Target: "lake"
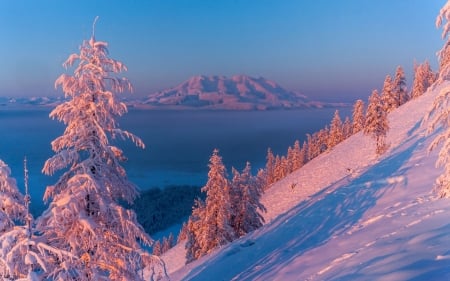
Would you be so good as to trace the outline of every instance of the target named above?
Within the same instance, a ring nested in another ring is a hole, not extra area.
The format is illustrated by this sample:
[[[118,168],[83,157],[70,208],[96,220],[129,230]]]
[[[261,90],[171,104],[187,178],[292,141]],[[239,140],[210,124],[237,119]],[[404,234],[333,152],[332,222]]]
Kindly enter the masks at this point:
[[[254,171],[265,166],[266,153],[269,147],[277,154],[285,154],[288,146],[292,145],[297,138],[303,142],[307,133],[312,133],[329,124],[336,109],[320,109],[287,110],[273,111],[167,111],[131,110],[123,117],[118,119],[120,128],[127,130],[142,138],[147,147],[143,150],[135,147],[131,142],[116,140],[115,144],[123,149],[128,161],[124,164],[130,180],[143,189],[158,186],[162,187],[174,184],[204,185],[207,179],[208,161],[214,148],[218,149],[230,174],[232,166],[242,171],[247,161],[251,163]],[[50,142],[63,133],[64,125],[48,118],[49,108],[22,109],[18,108],[1,108],[0,113],[0,158],[10,166],[19,186],[23,191],[23,156],[28,158],[31,196],[33,196],[33,211],[43,208],[42,197],[45,187],[56,182],[57,178],[43,175],[41,170],[45,161],[53,155]],[[350,114],[352,108],[340,108],[340,115],[342,119]]]

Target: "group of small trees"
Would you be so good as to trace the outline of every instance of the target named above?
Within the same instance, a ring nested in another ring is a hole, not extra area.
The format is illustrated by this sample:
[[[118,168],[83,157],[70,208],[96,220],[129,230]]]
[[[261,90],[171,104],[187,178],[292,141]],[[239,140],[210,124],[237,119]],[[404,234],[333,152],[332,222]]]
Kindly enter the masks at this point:
[[[81,45],[79,54],[72,54],[64,64],[67,69],[77,63],[73,75],[63,74],[56,81],[55,86],[61,86],[65,94],[67,101],[59,105],[50,113],[50,117],[64,123],[66,127],[63,135],[55,139],[51,144],[55,155],[46,161],[42,172],[50,176],[62,169],[62,174],[55,184],[46,188],[44,199],[50,202],[48,209],[34,222],[28,211],[29,196],[22,197],[13,180],[9,178],[9,169],[4,163],[0,162],[1,213],[1,227],[0,276],[5,279],[19,280],[140,280],[149,279],[145,272],[150,272],[151,278],[164,277],[163,263],[157,258],[149,254],[142,248],[142,244],[150,245],[152,241],[137,221],[135,213],[123,207],[123,202],[131,203],[138,194],[137,188],[127,179],[125,170],[119,163],[125,159],[121,150],[109,142],[114,137],[129,138],[139,147],[144,147],[143,142],[131,133],[119,129],[114,119],[127,111],[126,105],[118,100],[115,95],[126,90],[131,90],[131,85],[126,78],[117,77],[113,75],[127,69],[121,62],[109,58],[106,42],[97,41],[92,33],[92,37]]]
[[[168,237],[164,237],[161,243],[160,240],[156,240],[154,244],[153,245],[153,254],[157,256],[160,256],[166,252],[170,249],[175,245],[174,237],[172,233],[170,233]]]
[[[209,162],[208,181],[201,191],[206,193],[206,197],[205,201],[198,199],[195,203],[192,213],[184,230],[186,238],[186,254],[187,262],[193,261],[217,248],[230,242],[237,238],[262,226],[264,221],[262,216],[259,211],[265,211],[264,207],[260,202],[260,198],[262,194],[261,184],[256,177],[252,176],[249,162],[240,174],[234,167],[232,170],[233,176],[231,180],[228,179],[228,174],[220,156],[218,150],[214,150]]]
[[[332,148],[352,135],[361,131],[375,140],[377,154],[381,154],[385,151],[387,146],[385,141],[389,126],[387,117],[388,113],[402,105],[411,99],[416,98],[424,93],[427,89],[436,79],[436,74],[432,71],[428,62],[415,66],[415,74],[413,84],[413,89],[408,93],[404,71],[402,67],[398,66],[395,73],[394,79],[389,75],[387,75],[383,84],[381,95],[379,94],[378,90],[374,90],[369,98],[366,110],[364,101],[360,99],[355,102],[353,106],[352,118],[346,117],[343,123],[337,109],[332,119],[330,125],[312,134],[307,134],[307,138],[301,147],[298,139],[292,147],[288,147],[286,156],[274,155],[271,149],[268,149],[265,168],[260,171],[258,175],[262,180],[264,189],[269,188],[271,184],[281,179],[287,175],[301,167],[309,161]]]

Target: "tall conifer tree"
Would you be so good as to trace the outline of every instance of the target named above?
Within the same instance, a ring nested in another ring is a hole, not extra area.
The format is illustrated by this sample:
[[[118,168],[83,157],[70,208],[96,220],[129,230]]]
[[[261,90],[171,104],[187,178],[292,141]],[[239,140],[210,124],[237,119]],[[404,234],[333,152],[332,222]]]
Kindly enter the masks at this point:
[[[369,102],[367,111],[366,116],[366,121],[364,129],[364,134],[370,135],[376,142],[376,153],[381,154],[385,151],[386,147],[386,136],[389,129],[388,121],[387,117],[387,113],[384,108],[381,100],[378,94],[378,90],[374,90],[369,98]]]
[[[364,129],[365,121],[365,107],[364,102],[360,99],[355,102],[355,103],[353,107],[353,112],[352,117],[353,121],[352,125],[353,133],[356,133]]]
[[[117,94],[132,89],[130,82],[125,78],[115,75],[127,69],[124,64],[109,57],[107,43],[95,39],[94,32],[89,40],[82,43],[79,54],[71,54],[63,66],[67,68],[75,66],[73,74],[62,74],[55,82],[56,87],[61,86],[67,101],[59,105],[50,113],[50,117],[67,125],[63,135],[55,139],[51,144],[55,155],[46,161],[42,171],[46,174],[51,175],[60,170],[64,171],[58,181],[53,185],[47,187],[44,197],[46,201],[51,200],[49,207],[38,221],[39,228],[54,246],[71,253],[78,258],[67,264],[64,274],[78,280],[122,280],[126,279],[141,280],[142,276],[139,272],[146,266],[153,267],[156,259],[142,250],[141,243],[150,244],[151,240],[137,221],[135,213],[124,208],[121,202],[132,202],[138,194],[136,186],[128,181],[125,170],[119,163],[125,158],[121,150],[110,143],[110,139],[117,137],[130,139],[138,146],[143,148],[144,144],[137,136],[118,128],[115,118],[127,112],[127,106],[117,98]]]

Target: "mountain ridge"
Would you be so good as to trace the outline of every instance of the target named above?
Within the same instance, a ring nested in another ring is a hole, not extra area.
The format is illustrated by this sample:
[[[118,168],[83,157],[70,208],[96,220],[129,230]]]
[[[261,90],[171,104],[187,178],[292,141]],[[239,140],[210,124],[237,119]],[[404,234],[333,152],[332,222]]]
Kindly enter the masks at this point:
[[[144,97],[140,97],[120,96],[119,98],[130,108],[149,110],[258,110],[295,109],[316,108],[330,108],[349,107],[349,103],[342,102],[333,103],[311,100],[306,96],[296,91],[287,90],[274,81],[261,77],[255,78],[244,74],[228,77],[221,75],[202,75],[194,76],[174,87],[159,91]],[[0,106],[7,106],[11,107],[24,106],[30,107],[33,106],[48,107],[55,106],[61,103],[66,99],[62,95],[52,96],[14,97],[0,97]]]
[[[343,104],[332,104],[315,101],[311,101],[304,95],[298,92],[287,90],[275,82],[271,80],[260,77],[255,78],[244,74],[229,77],[221,75],[200,75],[194,76],[176,86],[155,93],[148,96],[144,104],[151,107],[194,109],[264,110],[273,109],[314,108],[318,108],[330,106],[339,106]]]

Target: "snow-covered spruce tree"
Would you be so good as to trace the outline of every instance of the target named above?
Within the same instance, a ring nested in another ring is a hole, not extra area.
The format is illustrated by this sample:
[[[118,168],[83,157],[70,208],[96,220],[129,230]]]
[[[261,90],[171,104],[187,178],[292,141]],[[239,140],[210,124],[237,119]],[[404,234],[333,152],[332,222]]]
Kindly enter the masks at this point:
[[[443,57],[442,50],[439,56],[441,63],[440,75],[437,83],[447,83],[440,91],[434,101],[432,106],[424,119],[424,123],[428,123],[428,128],[427,132],[431,134],[439,129],[438,134],[429,147],[429,152],[441,146],[436,164],[439,167],[444,167],[444,172],[437,179],[435,189],[441,198],[450,198],[450,114],[449,110],[450,104],[450,85],[448,85],[450,78],[450,64],[442,62],[442,60],[449,59],[447,57]],[[444,50],[449,44],[448,38],[450,27],[450,2],[449,0],[441,10],[437,20],[437,26],[440,27],[445,20],[446,22],[443,27],[443,32],[442,37],[446,40]]]
[[[264,189],[268,189],[269,188],[271,184],[275,182],[275,174],[274,176],[275,170],[275,157],[271,149],[269,147],[268,149],[266,158],[265,175],[265,185]]]
[[[63,74],[56,80],[55,87],[61,86],[67,101],[59,105],[50,113],[50,117],[64,123],[66,127],[63,135],[55,139],[51,144],[55,155],[46,161],[42,171],[47,175],[51,175],[60,170],[65,170],[57,182],[46,189],[43,200],[51,200],[50,205],[37,222],[39,229],[53,246],[71,253],[78,258],[60,272],[60,276],[77,280],[142,280],[141,270],[147,266],[157,270],[161,264],[154,265],[159,260],[142,250],[141,243],[150,244],[151,240],[137,221],[135,213],[122,207],[121,202],[132,202],[138,194],[136,186],[128,181],[125,170],[119,163],[125,158],[121,150],[110,143],[110,138],[130,138],[136,145],[143,148],[144,144],[139,138],[128,132],[118,128],[115,118],[127,112],[127,106],[116,98],[116,94],[132,89],[130,82],[125,78],[115,76],[115,74],[127,70],[124,64],[109,57],[106,42],[97,41],[93,33],[91,39],[82,43],[79,54],[72,54],[63,65],[67,68],[75,66],[73,75]]]
[[[384,82],[381,97],[381,101],[385,112],[389,113],[398,107],[398,101],[394,91],[394,88],[392,79],[390,75],[387,75]]]
[[[450,78],[450,40],[449,36],[450,28],[450,1],[447,2],[441,9],[437,17],[436,22],[436,27],[443,29],[442,33],[442,37],[445,41],[443,48],[439,51],[438,55],[439,63],[439,76],[438,80],[441,82]]]
[[[263,191],[257,180],[251,175],[251,167],[249,162],[247,162],[246,166],[241,174],[237,170],[233,169],[232,191],[232,206],[233,214],[231,224],[235,232],[236,237],[240,237],[262,226],[264,222],[264,219],[259,211],[265,211],[265,208],[260,201]]]
[[[428,88],[429,87],[434,83],[436,79],[436,75],[432,70],[428,61],[423,62],[425,63],[419,64],[420,65],[415,64],[414,69],[414,77],[413,84],[411,92],[411,98],[413,99],[418,97],[425,93]]]
[[[427,80],[425,77],[425,73],[423,68],[423,64],[418,64],[420,65],[415,64],[414,67],[414,78],[411,93],[411,98],[414,99],[420,96],[426,91],[427,87]]]
[[[350,137],[353,133],[352,122],[351,122],[349,117],[347,115],[346,117],[343,124],[342,128],[343,136],[343,140],[344,140]]]
[[[384,108],[380,97],[377,90],[374,90],[369,98],[369,101],[365,119],[366,121],[364,129],[364,134],[369,135],[376,141],[376,153],[379,155],[383,153],[386,149],[386,136],[389,129],[388,121],[387,117],[387,113]]]
[[[162,254],[166,252],[171,249],[174,245],[174,238],[172,233],[170,233],[168,237],[164,237],[163,240],[161,248],[161,252]]]
[[[202,224],[202,238],[199,242],[201,249],[201,255],[206,254],[218,247],[226,244],[235,238],[234,232],[230,224],[231,215],[233,211],[231,208],[230,187],[230,183],[227,177],[227,172],[217,149],[215,149],[210,159],[208,178],[206,185],[202,188],[202,192],[206,193],[204,212],[204,217],[201,218]]]
[[[11,177],[11,171],[7,164],[0,160],[0,234],[4,233],[14,227],[15,222],[24,221],[25,219],[25,212],[24,197],[19,191],[17,187],[15,179]]]
[[[177,238],[177,244],[181,243],[181,242],[186,240],[187,238],[187,222],[184,222],[182,225]]]
[[[298,169],[304,165],[304,157],[302,154],[301,148],[299,140],[296,140],[292,149],[292,159],[290,160],[292,167],[291,167],[293,172],[294,171]]]
[[[355,103],[353,107],[352,120],[353,120],[352,127],[353,133],[356,133],[364,129],[365,121],[365,106],[364,102],[360,99],[358,99]]]
[[[199,200],[195,200],[191,216],[190,216],[186,226],[186,242],[185,246],[186,252],[186,263],[189,263],[199,258],[204,255],[201,244],[205,239],[203,229],[203,224],[202,220],[205,215],[205,206],[204,202],[198,199]]]
[[[403,68],[399,65],[396,70],[395,77],[393,82],[393,86],[394,96],[396,97],[397,103],[397,107],[401,106],[409,100],[409,96],[407,92],[406,81],[406,80]]]
[[[25,224],[20,225],[16,225],[1,233],[0,238],[0,274],[1,280],[42,280],[48,277],[53,280],[60,267],[64,267],[66,262],[76,258],[69,253],[53,247],[49,246],[43,236],[38,235],[34,227],[33,218],[29,210],[29,205],[31,201],[28,191],[28,171],[25,158],[24,164],[25,178],[25,197],[20,194],[15,186],[15,181],[7,177],[6,183],[12,188],[13,200],[2,200],[2,202],[10,201],[7,208],[14,210],[19,214],[18,218]],[[0,161],[3,165],[2,169],[2,179],[1,183],[3,188],[5,183],[4,172],[9,176],[9,169]],[[5,218],[5,220],[12,219],[9,217]]]
[[[327,146],[329,150],[344,140],[343,132],[343,124],[339,115],[339,112],[340,111],[336,110],[333,118],[330,125],[329,137],[327,142]]]
[[[162,249],[161,242],[158,240],[154,242],[152,249],[153,249],[152,251],[153,255],[160,256],[161,256],[162,252]]]

